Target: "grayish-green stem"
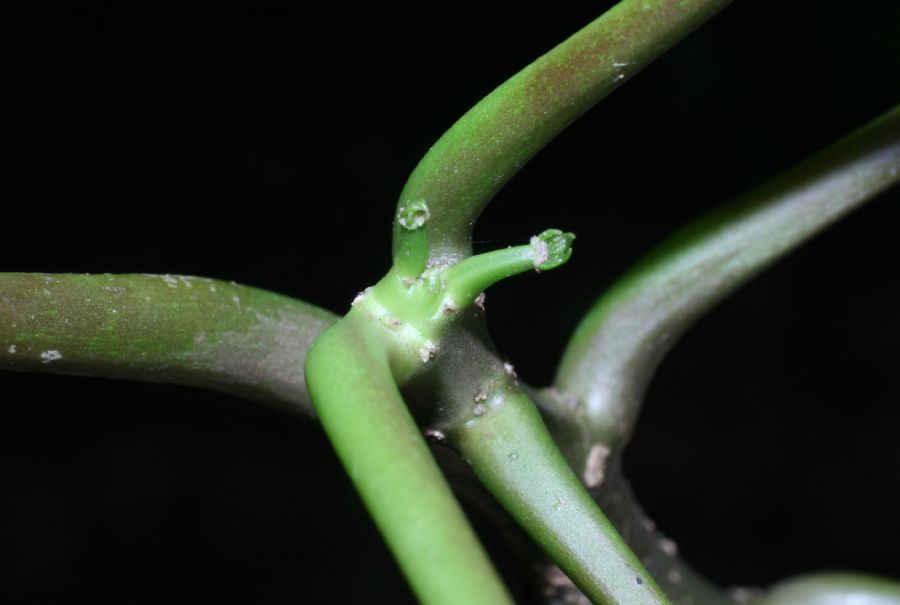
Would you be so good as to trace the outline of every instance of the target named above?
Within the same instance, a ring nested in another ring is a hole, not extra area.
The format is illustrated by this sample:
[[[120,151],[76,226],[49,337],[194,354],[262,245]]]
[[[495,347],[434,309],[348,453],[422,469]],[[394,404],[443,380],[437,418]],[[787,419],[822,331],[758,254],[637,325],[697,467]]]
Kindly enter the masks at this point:
[[[448,438],[470,462],[480,479],[537,543],[595,603],[614,605],[661,605],[669,602],[652,577],[593,501],[554,445],[533,403],[520,392],[491,392],[483,404],[472,402],[471,419],[447,434]]]
[[[558,394],[549,389],[529,393],[542,412],[560,451],[564,454],[571,467],[591,490],[591,496],[627,544],[653,577],[674,605],[726,605],[733,602],[725,592],[705,579],[680,557],[675,542],[657,530],[656,524],[642,509],[621,469],[621,450],[613,453],[606,444],[589,442],[583,426],[575,422],[569,402],[559,399]],[[549,562],[543,565],[539,580],[546,605],[588,605],[589,601],[571,580],[555,565]]]
[[[446,352],[437,358],[429,380],[436,389],[430,394],[438,409],[433,425],[470,463],[481,481],[528,534],[595,603],[611,605],[661,605],[669,602],[653,579],[593,501],[553,442],[534,404],[519,387],[511,367],[498,361],[486,337],[479,328],[478,313],[474,310],[462,323],[448,330]]]
[[[595,441],[613,447],[626,439],[636,418],[646,386],[659,362],[681,334],[714,305],[779,258],[858,207],[900,179],[900,106],[740,199],[686,227],[636,264],[597,302],[576,330],[561,362],[555,385],[564,398],[571,398]]]
[[[0,369],[86,375],[197,386],[239,396],[311,418],[313,414],[304,379],[303,366],[311,341],[337,318],[331,313],[297,300],[255,288],[205,278],[169,275],[96,275],[0,273]]]

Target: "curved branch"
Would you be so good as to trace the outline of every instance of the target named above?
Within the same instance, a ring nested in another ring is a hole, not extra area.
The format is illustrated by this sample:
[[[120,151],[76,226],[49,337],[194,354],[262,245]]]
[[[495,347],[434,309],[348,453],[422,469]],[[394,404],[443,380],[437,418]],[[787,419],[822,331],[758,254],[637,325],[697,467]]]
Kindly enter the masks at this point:
[[[565,352],[555,382],[561,397],[575,401],[595,441],[612,447],[626,439],[636,418],[645,388],[659,362],[681,334],[713,306],[771,264],[900,179],[900,106],[735,202],[704,217],[672,236],[631,268],[598,301],[576,329]]]
[[[409,238],[422,239],[422,234],[402,225],[403,210],[411,204],[426,204],[430,214],[427,227],[431,261],[453,262],[471,254],[470,239],[473,226],[484,207],[502,187],[527,161],[566,127],[600,100],[727,4],[731,0],[623,0],[597,19],[511,78],[482,100],[456,122],[434,145],[415,168],[401,194],[394,231],[394,263],[404,264],[411,247],[404,242]]]
[[[0,273],[0,369],[75,374],[196,386],[236,395],[309,417],[313,415],[304,379],[303,366],[307,351],[314,338],[336,319],[333,314],[306,303],[259,289],[206,278],[166,275],[93,275]]]

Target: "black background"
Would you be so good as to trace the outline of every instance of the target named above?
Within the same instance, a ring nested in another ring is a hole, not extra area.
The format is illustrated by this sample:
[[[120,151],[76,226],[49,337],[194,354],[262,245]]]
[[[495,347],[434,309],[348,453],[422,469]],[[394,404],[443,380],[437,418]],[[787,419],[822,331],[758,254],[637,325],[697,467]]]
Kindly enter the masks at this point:
[[[532,10],[517,2],[428,6],[338,2],[327,7],[155,14],[137,11],[6,16],[0,45],[3,149],[0,271],[186,273],[220,278],[280,291],[343,313],[356,293],[388,269],[392,205],[415,161],[455,118],[504,79],[601,12],[610,2]],[[818,568],[860,569],[900,577],[900,388],[896,379],[900,333],[897,235],[899,191],[892,191],[822,236],[725,302],[678,344],[655,379],[625,464],[641,500],[690,561],[722,584],[762,584]],[[411,598],[318,428],[228,397],[182,388],[56,376],[0,374],[0,587],[5,600],[212,598],[226,602],[409,602]],[[551,225],[577,232],[575,257],[563,270],[517,278],[492,290],[487,314],[497,342],[528,382],[545,384],[572,328],[591,302],[633,259],[684,222],[750,188],[881,113],[900,100],[900,4],[893,1],[742,1],[731,7],[612,95],[549,146],[498,196],[476,228],[478,251],[516,243]]]

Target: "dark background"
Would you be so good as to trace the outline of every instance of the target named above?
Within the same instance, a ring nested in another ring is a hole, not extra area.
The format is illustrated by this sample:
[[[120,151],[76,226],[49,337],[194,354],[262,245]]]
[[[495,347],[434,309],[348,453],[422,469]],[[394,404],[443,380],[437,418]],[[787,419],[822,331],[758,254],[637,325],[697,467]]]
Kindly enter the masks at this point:
[[[203,12],[16,15],[0,20],[0,131],[5,152],[0,227],[0,271],[186,273],[232,280],[289,294],[340,312],[388,268],[392,205],[416,160],[455,118],[504,79],[611,5],[610,1],[528,10],[519,1],[431,6],[338,2],[327,7]],[[896,365],[900,332],[897,234],[899,192],[893,190],[792,256],[710,314],[672,351],[654,383],[625,464],[641,500],[690,561],[722,584],[762,584],[818,568],[860,569],[900,578],[900,394]],[[318,428],[232,398],[183,388],[56,376],[0,374],[0,592],[6,601],[204,597],[225,602],[409,602],[411,598]],[[532,384],[546,384],[568,335],[592,301],[632,260],[679,225],[746,190],[883,112],[900,100],[900,3],[890,1],[741,1],[633,79],[549,146],[495,200],[476,230],[479,251],[518,242],[551,225],[577,232],[575,257],[562,271],[516,278],[490,292],[488,317],[498,345]]]

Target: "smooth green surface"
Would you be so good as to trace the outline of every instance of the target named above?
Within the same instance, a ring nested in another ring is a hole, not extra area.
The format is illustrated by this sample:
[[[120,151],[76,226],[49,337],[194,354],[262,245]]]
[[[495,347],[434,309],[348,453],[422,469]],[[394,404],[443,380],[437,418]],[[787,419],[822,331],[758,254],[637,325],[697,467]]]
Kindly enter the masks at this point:
[[[462,315],[462,320],[448,331],[443,344],[445,351],[436,359],[431,373],[410,387],[416,400],[440,402],[428,424],[443,435],[469,463],[482,482],[525,532],[597,603],[635,604],[668,603],[651,577],[593,501],[554,444],[535,406],[523,393],[513,368],[498,359],[475,308]]]
[[[469,461],[479,478],[543,550],[594,603],[610,605],[656,605],[669,603],[658,585],[597,506],[556,448],[532,402],[524,394],[506,388],[503,392],[487,391],[484,403],[473,402],[469,418],[447,434],[448,438]]]
[[[430,210],[428,225],[431,259],[442,262],[454,262],[469,255],[471,232],[483,208],[503,186],[528,160],[573,121],[720,9],[731,0],[623,0],[597,19],[505,82],[459,119],[435,144],[418,164],[401,193],[398,209],[414,201],[426,201]],[[408,249],[403,243],[408,234],[397,220],[394,229],[394,262],[401,262],[399,256]]]
[[[534,248],[528,244],[489,252],[470,257],[452,266],[444,272],[447,283],[447,295],[455,308],[465,308],[472,304],[476,298],[490,286],[506,278],[532,270],[534,266]]]
[[[575,235],[555,229],[548,229],[540,234],[532,237],[529,244],[489,252],[470,257],[444,270],[443,274],[447,284],[447,292],[455,307],[463,308],[472,304],[479,294],[495,283],[507,278],[533,269],[538,272],[556,268],[566,263],[572,254],[572,245]]]
[[[777,260],[900,179],[900,106],[830,147],[732,203],[704,217],[674,235],[632,267],[592,308],[576,329],[562,359],[555,383],[561,395],[575,401],[595,440],[613,446],[627,438],[634,424],[647,383],[659,362],[681,334],[714,305]]]
[[[302,370],[306,352],[315,337],[337,319],[333,314],[298,300],[254,288],[207,278],[170,275],[94,275],[1,273],[0,278],[0,369],[75,374],[198,386],[232,394],[308,416],[313,415]]]
[[[306,369],[310,391],[321,422],[342,462],[417,596],[425,605],[458,605],[464,603],[491,605],[512,603],[441,473],[395,385],[388,358],[390,354],[381,326],[372,324],[357,308],[316,340],[307,358]]]

